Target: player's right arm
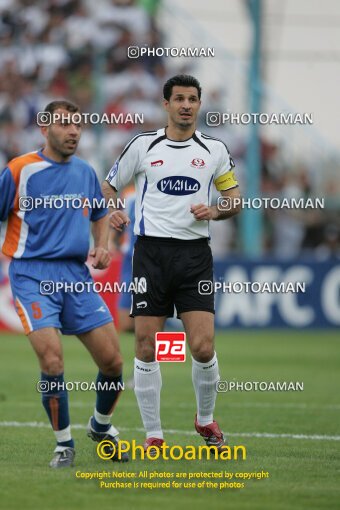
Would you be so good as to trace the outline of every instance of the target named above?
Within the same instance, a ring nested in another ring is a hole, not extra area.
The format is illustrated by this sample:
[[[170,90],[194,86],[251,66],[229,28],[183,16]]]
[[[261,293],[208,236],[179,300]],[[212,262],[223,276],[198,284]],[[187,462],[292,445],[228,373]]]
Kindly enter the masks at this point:
[[[137,135],[127,144],[122,153],[116,161],[114,165],[109,172],[102,186],[102,191],[107,203],[110,202],[110,226],[116,230],[121,231],[130,223],[130,219],[126,213],[116,207],[117,201],[117,194],[129,183],[139,170],[141,155],[141,137]]]
[[[110,221],[110,226],[116,230],[122,231],[125,226],[129,225],[130,219],[127,214],[123,211],[115,207],[115,204],[117,204],[117,191],[112,187],[110,185],[107,181],[104,181],[102,185],[102,192],[107,203],[111,204],[109,208],[110,214],[109,213]]]
[[[10,213],[14,206],[14,202],[16,191],[16,186],[10,169],[7,167],[0,173],[0,221],[5,221]]]

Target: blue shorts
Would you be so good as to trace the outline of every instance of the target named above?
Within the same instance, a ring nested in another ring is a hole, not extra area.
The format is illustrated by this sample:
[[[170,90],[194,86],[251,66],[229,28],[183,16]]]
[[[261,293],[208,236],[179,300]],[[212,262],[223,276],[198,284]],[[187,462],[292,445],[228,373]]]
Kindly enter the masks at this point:
[[[123,260],[120,281],[126,283],[127,288],[131,282],[132,276],[132,256],[126,255]],[[131,296],[132,296],[131,292],[124,292],[120,294],[118,303],[119,309],[126,309],[130,310],[131,306]]]
[[[49,327],[60,329],[62,333],[68,335],[79,334],[87,332],[112,321],[112,317],[107,306],[99,294],[90,287],[93,280],[88,269],[85,264],[75,260],[38,260],[12,259],[9,269],[9,274],[15,305],[26,334],[39,329]],[[82,282],[79,287],[84,283],[85,291],[69,290],[78,282]],[[56,291],[56,282],[62,282],[70,286]],[[40,282],[45,282],[42,288]]]

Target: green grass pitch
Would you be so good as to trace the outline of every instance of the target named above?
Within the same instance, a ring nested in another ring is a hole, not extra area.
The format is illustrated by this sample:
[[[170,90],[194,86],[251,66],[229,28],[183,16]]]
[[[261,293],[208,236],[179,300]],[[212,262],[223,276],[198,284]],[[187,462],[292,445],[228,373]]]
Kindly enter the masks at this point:
[[[303,381],[303,392],[283,392],[235,391],[218,394],[215,417],[229,437],[229,445],[244,444],[247,449],[247,459],[236,461],[136,461],[121,465],[99,459],[95,451],[95,444],[87,438],[84,428],[92,411],[95,397],[93,392],[70,392],[70,412],[76,446],[75,468],[53,471],[48,466],[54,447],[54,439],[35,387],[39,377],[38,364],[25,336],[0,335],[0,472],[0,508],[9,510],[110,509],[146,509],[151,508],[176,509],[291,510],[298,509],[315,510],[340,508],[340,427],[339,356],[340,338],[338,332],[262,331],[228,331],[215,335],[221,379],[241,381]],[[140,472],[144,470],[182,472],[219,471],[238,472],[269,471],[269,479],[247,481],[244,489],[170,489],[100,489],[98,480],[76,479],[75,471],[92,472],[113,470]],[[190,355],[185,363],[162,363],[162,422],[168,444],[201,445],[201,437],[192,434],[195,406],[191,377]],[[67,381],[93,381],[97,370],[88,354],[75,337],[64,337],[65,375]],[[115,411],[114,423],[121,431],[121,438],[142,443],[144,436],[133,390],[126,388]],[[133,363],[133,335],[121,335],[121,345],[125,361],[124,374],[126,380],[131,376]],[[43,422],[46,426],[39,427],[21,425],[30,422]],[[5,422],[16,422],[16,426],[10,426]]]

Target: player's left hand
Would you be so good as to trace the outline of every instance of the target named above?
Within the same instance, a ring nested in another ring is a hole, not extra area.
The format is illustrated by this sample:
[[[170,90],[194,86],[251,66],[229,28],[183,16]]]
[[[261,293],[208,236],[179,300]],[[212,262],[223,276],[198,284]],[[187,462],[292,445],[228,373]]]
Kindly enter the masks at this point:
[[[99,247],[92,249],[89,253],[90,256],[95,258],[94,259],[92,263],[92,267],[96,269],[105,269],[109,266],[111,259],[110,255],[108,250],[102,247]]]
[[[208,220],[208,221],[214,219],[214,209],[211,207],[204,204],[198,204],[196,205],[191,205],[190,211],[194,216],[197,221]]]

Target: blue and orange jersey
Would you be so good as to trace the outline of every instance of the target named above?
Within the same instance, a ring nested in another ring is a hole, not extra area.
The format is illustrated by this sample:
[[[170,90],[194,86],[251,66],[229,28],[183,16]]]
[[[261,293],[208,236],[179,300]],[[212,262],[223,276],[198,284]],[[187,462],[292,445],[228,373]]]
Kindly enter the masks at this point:
[[[0,175],[0,245],[3,253],[8,256],[19,259],[37,258],[42,259],[58,259],[73,258],[85,261],[89,250],[90,222],[99,220],[107,214],[98,179],[94,170],[89,164],[73,155],[68,162],[59,163],[47,158],[41,151],[24,154],[10,161]],[[52,207],[35,207],[31,210],[23,210],[22,203],[23,197],[29,197],[34,200],[38,199],[53,200],[57,197],[64,206],[56,208]],[[66,198],[77,198],[91,204],[90,207],[78,207],[66,206],[67,202]]]

